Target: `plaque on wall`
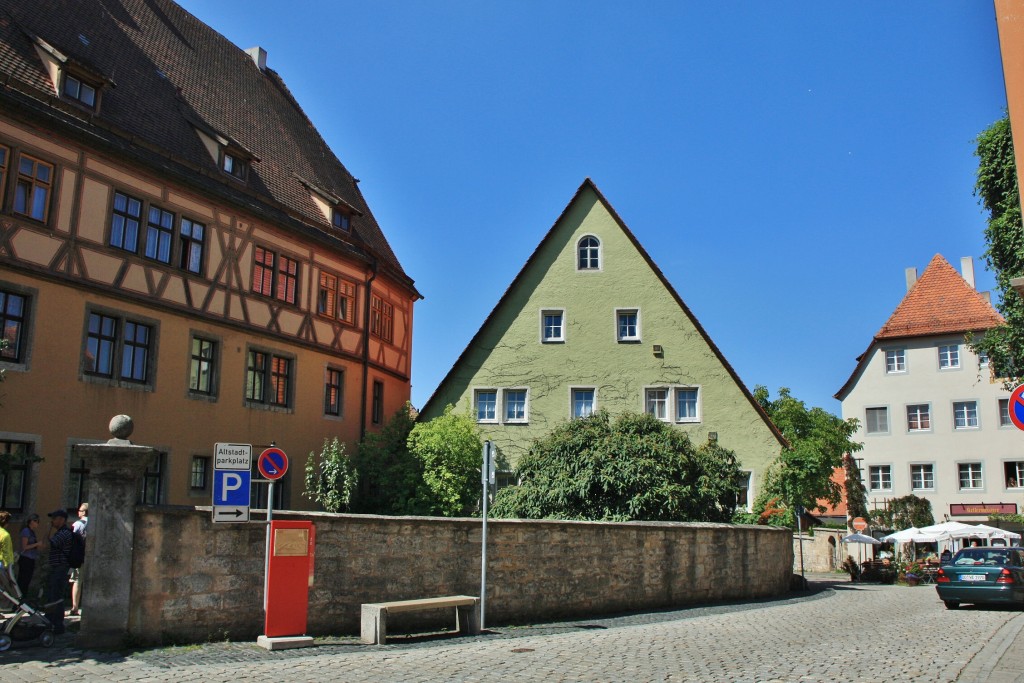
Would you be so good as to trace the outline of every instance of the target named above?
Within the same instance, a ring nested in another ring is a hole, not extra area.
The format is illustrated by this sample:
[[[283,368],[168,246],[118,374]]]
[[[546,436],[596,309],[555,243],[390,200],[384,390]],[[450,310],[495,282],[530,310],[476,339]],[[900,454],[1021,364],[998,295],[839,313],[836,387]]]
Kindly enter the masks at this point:
[[[278,556],[308,556],[308,529],[284,529],[276,529],[274,534],[273,551],[273,555]]]

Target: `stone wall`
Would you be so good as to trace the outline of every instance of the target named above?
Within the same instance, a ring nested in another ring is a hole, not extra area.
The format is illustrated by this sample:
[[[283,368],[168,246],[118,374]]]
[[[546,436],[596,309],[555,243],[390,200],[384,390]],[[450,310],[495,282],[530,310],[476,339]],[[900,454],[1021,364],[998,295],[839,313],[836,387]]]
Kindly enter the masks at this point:
[[[755,598],[783,594],[788,590],[793,563],[791,531],[766,527],[715,524],[639,523],[492,520],[488,522],[488,585],[485,620],[487,624],[529,623],[559,618],[582,618],[635,610],[649,610],[701,602]],[[209,508],[139,508],[136,516],[129,637],[140,642],[192,642],[225,638],[253,638],[263,632],[262,602],[265,524],[212,524]],[[310,592],[308,634],[357,634],[361,603],[456,594],[479,595],[481,520],[276,513],[275,519],[310,519],[316,526],[315,581]],[[413,621],[394,620],[395,629],[426,624],[422,612]],[[449,625],[450,615],[426,615],[442,625]]]
[[[850,532],[829,528],[814,528],[811,533],[806,533],[802,535],[803,542],[802,547],[804,567],[805,572],[833,572],[840,566],[847,553],[846,544],[841,544],[840,539]],[[793,534],[794,573],[800,573],[800,535]]]

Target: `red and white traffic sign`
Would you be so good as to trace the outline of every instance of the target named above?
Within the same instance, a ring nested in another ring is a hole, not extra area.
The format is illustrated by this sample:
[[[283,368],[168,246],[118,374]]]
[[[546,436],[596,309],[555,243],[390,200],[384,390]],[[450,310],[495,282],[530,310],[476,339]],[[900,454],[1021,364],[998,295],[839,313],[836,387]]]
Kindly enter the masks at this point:
[[[268,480],[277,480],[284,476],[288,469],[288,457],[282,449],[276,447],[272,447],[264,450],[259,456],[257,464],[259,472]]]
[[[853,520],[852,525],[855,530],[859,531],[863,531],[867,529],[868,525],[865,519],[861,517],[858,517]]]
[[[1020,430],[1024,430],[1024,383],[1014,389],[1009,400],[1008,411],[1011,422]]]

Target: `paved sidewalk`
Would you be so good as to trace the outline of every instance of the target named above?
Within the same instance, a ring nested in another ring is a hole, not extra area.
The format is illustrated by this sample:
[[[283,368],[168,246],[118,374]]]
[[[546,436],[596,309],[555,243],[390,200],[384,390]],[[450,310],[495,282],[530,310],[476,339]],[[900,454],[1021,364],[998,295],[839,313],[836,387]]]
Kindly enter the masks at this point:
[[[64,635],[53,649],[29,648],[0,653],[0,680],[16,682],[116,681],[224,681],[234,683],[250,681],[464,681],[686,681],[770,683],[789,681],[938,681],[966,683],[1004,683],[1017,680],[1024,662],[1024,615],[1010,609],[945,611],[933,588],[852,584],[835,575],[809,575],[813,590],[786,598],[512,628],[491,628],[480,637],[400,637],[384,646],[361,646],[355,637],[317,639],[318,647],[270,653],[250,643],[216,643],[199,646],[160,648],[124,653],[82,651],[74,648],[72,638]]]

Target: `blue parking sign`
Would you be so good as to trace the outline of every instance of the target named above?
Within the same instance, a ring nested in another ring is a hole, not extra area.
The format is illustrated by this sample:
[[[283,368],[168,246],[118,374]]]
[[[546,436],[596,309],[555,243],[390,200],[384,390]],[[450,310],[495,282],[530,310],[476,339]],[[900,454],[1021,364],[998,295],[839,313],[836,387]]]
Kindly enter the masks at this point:
[[[248,507],[250,503],[251,472],[240,470],[214,470],[213,506],[243,506]]]

